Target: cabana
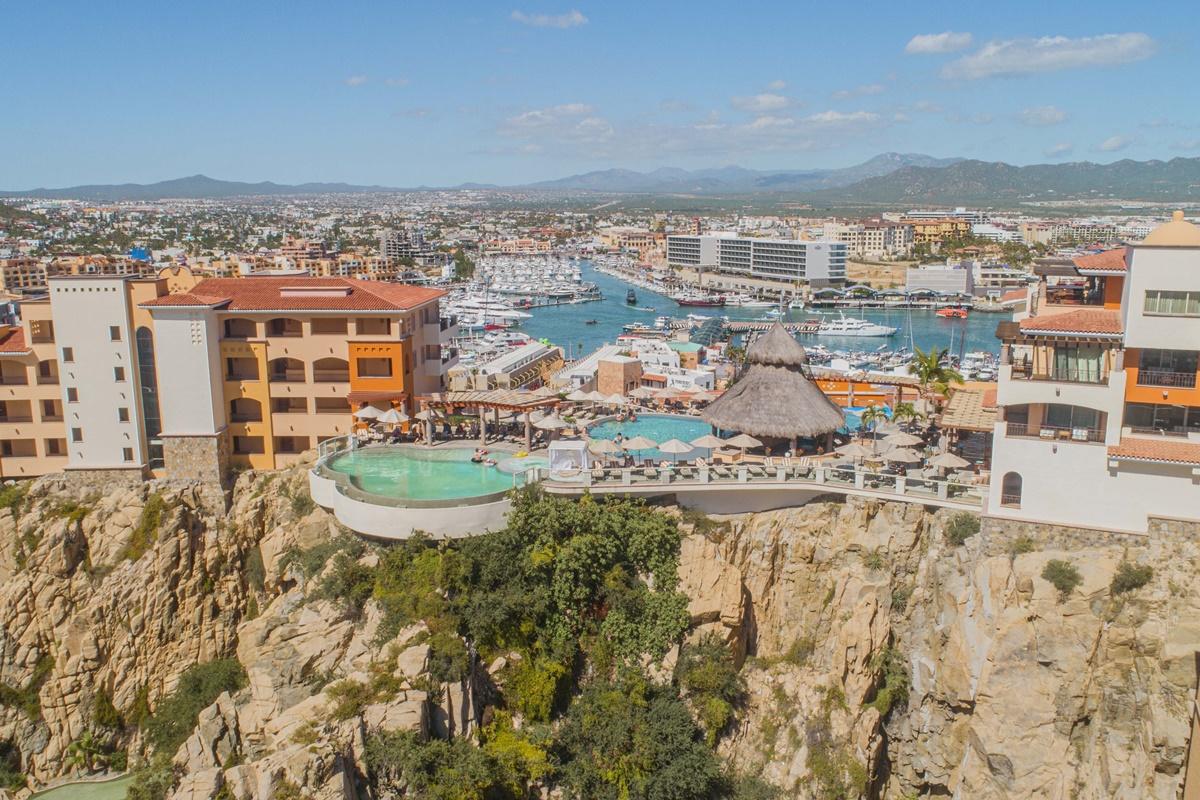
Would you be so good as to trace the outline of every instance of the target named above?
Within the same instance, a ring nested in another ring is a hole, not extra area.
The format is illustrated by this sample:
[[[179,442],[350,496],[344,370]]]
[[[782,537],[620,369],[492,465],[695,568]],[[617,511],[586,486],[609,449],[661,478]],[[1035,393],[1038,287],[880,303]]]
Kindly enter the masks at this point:
[[[756,436],[790,440],[792,449],[796,450],[796,440],[801,437],[827,436],[827,450],[832,447],[832,433],[845,425],[843,410],[826,397],[806,373],[806,354],[804,349],[780,323],[776,322],[767,333],[759,337],[746,352],[746,369],[735,383],[703,411],[702,418],[719,429],[744,433]]]
[[[550,476],[552,480],[565,479],[569,480],[579,476],[582,472],[591,468],[591,461],[587,442],[583,440],[560,440],[549,443],[548,457]]]
[[[489,390],[485,391],[454,391],[434,394],[420,398],[427,409],[439,409],[446,413],[453,413],[456,409],[478,408],[481,444],[486,444],[487,428],[487,410],[492,409],[494,421],[498,426],[500,412],[505,411],[524,415],[526,450],[532,449],[532,424],[531,413],[537,409],[557,406],[562,400],[556,395],[544,391]]]

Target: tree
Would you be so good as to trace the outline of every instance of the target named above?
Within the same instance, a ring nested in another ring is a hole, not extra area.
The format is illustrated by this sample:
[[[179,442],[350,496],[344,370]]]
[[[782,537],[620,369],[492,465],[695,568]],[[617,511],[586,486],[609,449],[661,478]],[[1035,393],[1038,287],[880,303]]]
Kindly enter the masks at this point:
[[[860,415],[860,427],[859,432],[861,437],[865,437],[866,433],[876,428],[879,424],[887,421],[888,417],[887,412],[880,406],[876,406],[872,405],[865,408]]]
[[[107,749],[91,730],[85,730],[81,736],[67,746],[65,753],[69,765],[75,769],[82,769],[89,773],[94,772],[98,766],[106,762]]]
[[[924,419],[926,415],[921,412],[917,411],[913,403],[909,402],[899,402],[894,407],[892,413],[892,419],[898,422],[913,422],[920,419]]]
[[[944,363],[948,351],[944,348],[932,348],[926,352],[917,347],[913,361],[909,366],[909,371],[919,379],[921,397],[928,399],[935,395],[944,395],[952,383],[963,383],[963,377],[958,371]]]

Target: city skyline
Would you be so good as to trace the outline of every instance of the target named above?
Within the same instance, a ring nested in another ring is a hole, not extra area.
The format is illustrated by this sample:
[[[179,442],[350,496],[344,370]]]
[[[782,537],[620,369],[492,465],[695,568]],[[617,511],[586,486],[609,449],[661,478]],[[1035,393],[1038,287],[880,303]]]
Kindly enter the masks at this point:
[[[1200,24],[1178,3],[1133,21],[1116,3],[1094,4],[1085,20],[1070,10],[1016,3],[1003,20],[947,4],[925,4],[918,12],[896,8],[796,9],[749,3],[733,18],[701,3],[644,9],[616,2],[605,4],[463,4],[450,11],[358,3],[331,8],[297,4],[286,19],[263,7],[208,4],[201,10],[132,3],[114,11],[74,4],[13,9],[12,29],[21,33],[5,46],[0,89],[26,112],[0,131],[0,146],[19,155],[0,170],[0,187],[10,189],[161,180],[200,173],[231,180],[449,186],[465,182],[520,184],[599,169],[704,168],[734,164],[759,170],[846,167],[888,150],[1021,163],[1162,158],[1200,155],[1200,112],[1178,103],[1178,81],[1199,66],[1190,46]]]

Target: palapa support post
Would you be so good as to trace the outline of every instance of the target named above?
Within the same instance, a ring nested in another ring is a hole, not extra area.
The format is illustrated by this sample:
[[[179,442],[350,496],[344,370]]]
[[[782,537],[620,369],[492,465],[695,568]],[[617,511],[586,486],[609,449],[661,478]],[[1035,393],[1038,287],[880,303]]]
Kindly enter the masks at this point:
[[[486,409],[483,405],[479,405],[480,443],[482,447],[487,444],[487,420]]]
[[[532,433],[531,412],[527,409],[524,414],[526,451],[527,453],[532,451]]]

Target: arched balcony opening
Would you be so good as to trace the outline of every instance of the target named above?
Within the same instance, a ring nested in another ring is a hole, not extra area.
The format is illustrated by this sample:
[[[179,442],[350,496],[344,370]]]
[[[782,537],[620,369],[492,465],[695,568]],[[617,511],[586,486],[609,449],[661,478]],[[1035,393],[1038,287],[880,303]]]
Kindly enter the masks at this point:
[[[305,367],[303,362],[297,359],[286,357],[281,357],[271,360],[268,364],[268,381],[273,382],[306,382]]]
[[[313,365],[315,382],[349,382],[349,366],[348,361],[333,356],[316,360]]]

